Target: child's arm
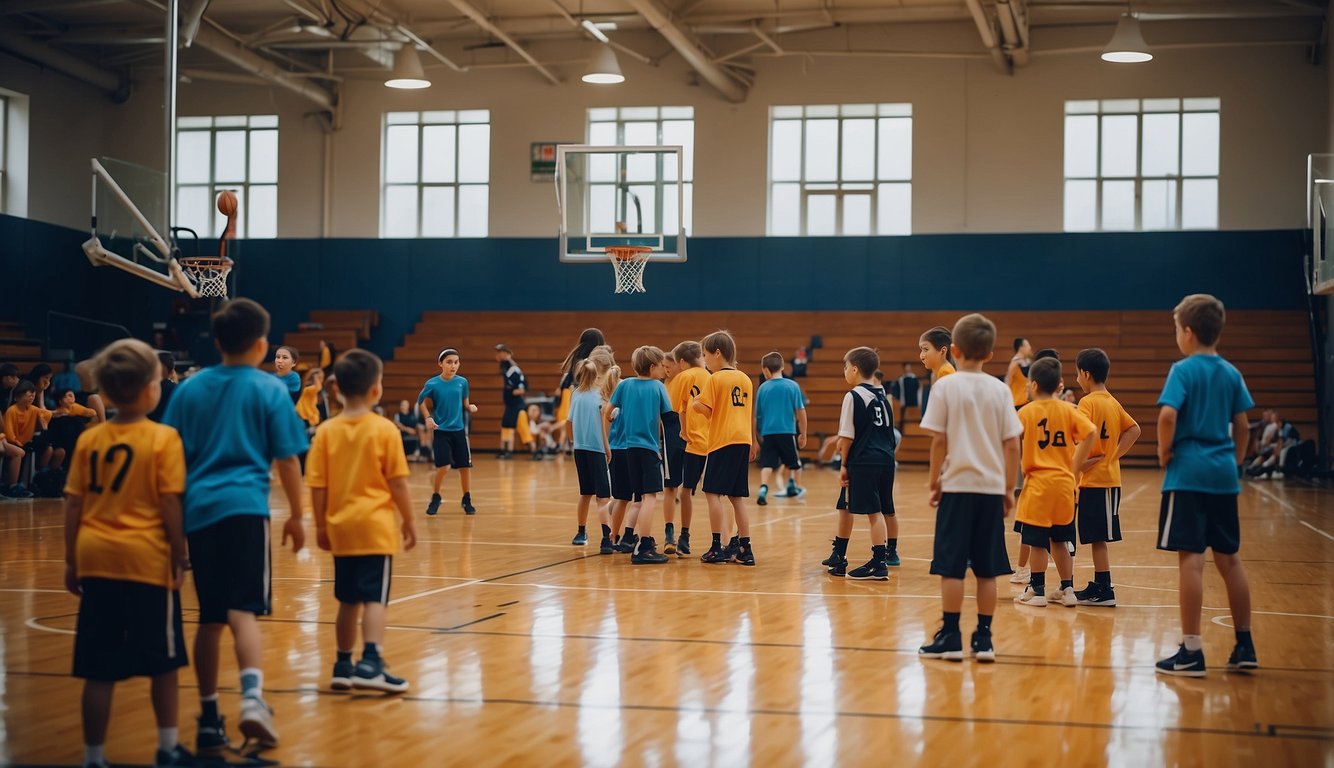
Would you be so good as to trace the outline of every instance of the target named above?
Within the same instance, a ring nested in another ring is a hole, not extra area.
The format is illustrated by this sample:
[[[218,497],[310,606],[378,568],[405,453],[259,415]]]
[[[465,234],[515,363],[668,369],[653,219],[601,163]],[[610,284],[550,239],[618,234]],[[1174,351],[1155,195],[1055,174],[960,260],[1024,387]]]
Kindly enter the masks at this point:
[[[805,408],[799,408],[794,411],[798,428],[798,447],[805,450],[807,443],[807,413]]]
[[[1015,436],[1004,441],[1003,445],[1005,456],[1006,478],[1006,489],[1003,499],[1005,520],[1009,518],[1014,509],[1016,501],[1014,494],[1017,474],[1020,468],[1020,436]]]
[[[183,523],[182,502],[180,494],[162,494],[159,507],[169,546],[172,578],[171,589],[176,590],[181,588],[188,559]]]
[[[415,523],[412,512],[412,505],[407,477],[398,477],[389,479],[388,483],[391,494],[402,520],[401,531],[403,538],[405,551],[411,550],[415,547],[416,541]]]
[[[1078,443],[1071,463],[1071,467],[1075,476],[1075,484],[1077,488],[1081,476],[1084,471],[1084,465],[1092,448],[1093,440],[1091,437]]]
[[[315,523],[317,538],[317,545],[321,550],[331,551],[331,544],[327,531],[327,488],[310,487],[312,512]]]
[[[848,479],[847,462],[848,452],[852,444],[852,439],[840,435],[837,439],[837,452],[842,457],[842,461],[840,465],[840,484],[843,488],[848,486]]]
[[[609,403],[601,406],[602,424],[602,432],[604,447],[604,451],[609,462],[611,458],[611,450],[609,446],[609,432],[613,407]]]
[[[95,418],[94,423],[102,423],[106,421],[105,405],[99,394],[93,393],[88,396],[88,407],[95,411]]]
[[[1137,442],[1142,433],[1142,428],[1137,424],[1135,424],[1121,435],[1114,455],[1116,460],[1118,460],[1125,456],[1133,445]]]
[[[478,409],[475,405],[471,404],[468,397],[464,397],[463,402],[464,408],[470,413],[476,413]]]
[[[433,431],[438,427],[433,418],[434,404],[432,398],[428,396],[419,403],[419,411],[428,430]]]
[[[1177,409],[1170,406],[1163,406],[1160,410],[1157,425],[1157,453],[1160,466],[1165,467],[1172,461],[1172,447],[1177,421]]]
[[[928,476],[928,486],[930,490],[930,504],[933,508],[939,505],[941,493],[940,476],[948,450],[948,439],[945,432],[933,432],[930,453]]]
[[[1238,435],[1246,435],[1249,428],[1249,422],[1245,411],[1241,411],[1233,415],[1232,428],[1232,433],[1234,436],[1234,444],[1236,452],[1236,464],[1240,465],[1244,463],[1246,457],[1247,445],[1247,441],[1235,439]]]
[[[711,417],[712,411],[711,407],[702,403],[697,397],[692,400],[691,407],[697,412],[702,414],[707,417]]]
[[[281,545],[285,546],[290,538],[292,542],[294,555],[304,547],[305,537],[302,522],[303,515],[301,489],[302,483],[299,459],[295,456],[273,461],[289,503],[290,517],[284,525]]]
[[[65,501],[65,526],[66,560],[65,583],[66,589],[72,594],[78,596],[82,594],[76,567],[76,547],[78,532],[81,522],[83,499],[81,495],[68,494]]]

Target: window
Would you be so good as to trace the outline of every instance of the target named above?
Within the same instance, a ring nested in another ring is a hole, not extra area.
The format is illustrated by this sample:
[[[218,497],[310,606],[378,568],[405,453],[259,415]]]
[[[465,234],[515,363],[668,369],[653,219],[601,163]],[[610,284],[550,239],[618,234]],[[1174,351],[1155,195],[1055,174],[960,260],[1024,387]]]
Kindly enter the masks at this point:
[[[277,235],[278,118],[274,115],[218,116],[180,117],[177,121],[176,186],[175,225],[193,229],[202,237],[221,236],[227,221],[216,209],[215,202],[218,193],[228,189],[237,195],[240,213],[236,227],[236,236],[242,238],[273,238]]]
[[[488,229],[490,133],[489,110],[448,110],[419,112],[391,112],[386,114],[382,171],[381,232],[382,237],[486,237]]]
[[[1216,98],[1166,98],[1068,101],[1065,108],[1064,189],[1064,230],[1071,231],[1218,229],[1220,100]]]
[[[771,108],[769,179],[768,235],[905,235],[911,233],[912,113],[910,104],[863,104],[857,105],[779,106]]]
[[[684,198],[683,228],[688,232],[693,231],[693,156],[694,130],[693,107],[627,107],[623,108],[594,108],[588,110],[588,144],[599,146],[682,146],[682,194]],[[618,175],[626,180],[626,173],[632,174],[630,191],[639,199],[649,201],[643,213],[646,230],[674,234],[683,227],[678,223],[675,166],[660,156],[652,168],[623,168],[605,177],[608,184],[598,184],[599,178],[590,179],[589,188],[593,200],[612,197]]]

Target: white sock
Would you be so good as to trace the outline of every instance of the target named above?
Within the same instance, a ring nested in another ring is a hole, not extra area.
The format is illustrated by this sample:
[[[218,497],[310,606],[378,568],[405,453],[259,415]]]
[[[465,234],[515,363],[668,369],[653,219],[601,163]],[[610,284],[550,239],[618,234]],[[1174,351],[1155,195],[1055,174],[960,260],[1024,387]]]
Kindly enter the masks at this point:
[[[261,669],[252,667],[250,668],[241,669],[239,673],[243,697],[262,698],[262,694],[263,674]]]
[[[85,764],[100,764],[105,762],[104,749],[104,745],[89,745],[85,744],[84,761]]]
[[[1202,635],[1183,635],[1183,644],[1188,651],[1197,652],[1202,649]]]
[[[179,732],[177,727],[170,727],[168,728],[158,727],[159,741],[158,749],[165,752],[170,752],[178,746],[179,742]]]

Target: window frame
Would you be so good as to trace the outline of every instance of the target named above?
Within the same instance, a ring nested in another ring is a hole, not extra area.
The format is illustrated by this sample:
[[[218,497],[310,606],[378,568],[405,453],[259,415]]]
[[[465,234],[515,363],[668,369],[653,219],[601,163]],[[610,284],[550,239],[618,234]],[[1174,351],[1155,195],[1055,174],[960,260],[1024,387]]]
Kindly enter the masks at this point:
[[[233,191],[237,196],[241,215],[237,220],[236,237],[243,239],[271,239],[279,237],[278,200],[279,172],[281,147],[280,120],[278,114],[258,114],[254,115],[212,115],[178,116],[176,126],[177,147],[183,133],[208,133],[209,139],[208,182],[181,182],[178,174],[173,180],[173,216],[178,220],[169,223],[172,227],[180,226],[181,189],[207,189],[210,203],[209,231],[196,233],[202,238],[217,238],[222,236],[220,215],[213,207],[220,191]],[[219,133],[244,133],[243,152],[244,181],[217,181],[217,154]],[[274,181],[252,181],[250,165],[253,133],[271,130],[275,135]],[[274,230],[272,235],[255,236],[251,231],[251,197],[253,188],[271,188],[274,194],[273,209]],[[218,122],[244,120],[244,124],[232,125]],[[175,161],[179,169],[179,150]]]
[[[585,124],[585,143],[590,146],[622,147],[643,145],[643,142],[627,142],[625,138],[626,123],[654,122],[655,126],[655,146],[675,145],[679,142],[665,140],[664,123],[689,123],[691,143],[682,149],[682,179],[669,181],[665,176],[666,156],[661,155],[657,157],[654,180],[650,183],[655,187],[653,218],[658,232],[666,234],[664,206],[668,198],[667,185],[681,185],[682,210],[677,212],[679,229],[689,235],[693,230],[693,164],[696,141],[696,120],[694,106],[626,107],[587,108]],[[593,141],[593,128],[595,124],[615,126],[616,144],[600,144]],[[589,182],[588,190],[605,184]]]
[[[443,238],[448,239],[483,238],[490,235],[491,135],[491,109],[459,109],[455,110],[399,110],[387,111],[382,114],[382,133],[379,237],[385,239]],[[454,182],[424,181],[425,128],[451,125],[455,129],[454,148]],[[416,173],[414,182],[388,181],[389,127],[414,126],[416,137]],[[460,129],[464,126],[485,125],[487,132],[486,182],[460,182],[461,160],[463,153]],[[425,199],[427,189],[453,189],[453,205],[452,234],[423,235]],[[388,199],[391,188],[407,188],[416,187],[416,220],[413,234],[389,234],[386,229],[388,218]],[[487,216],[485,231],[478,233],[460,234],[460,207],[462,199],[461,191],[463,187],[482,188],[485,193]],[[423,116],[429,113],[453,115],[452,119],[428,119]],[[404,117],[414,115],[413,122],[393,122],[393,116]],[[464,114],[484,116],[484,120],[462,119]]]

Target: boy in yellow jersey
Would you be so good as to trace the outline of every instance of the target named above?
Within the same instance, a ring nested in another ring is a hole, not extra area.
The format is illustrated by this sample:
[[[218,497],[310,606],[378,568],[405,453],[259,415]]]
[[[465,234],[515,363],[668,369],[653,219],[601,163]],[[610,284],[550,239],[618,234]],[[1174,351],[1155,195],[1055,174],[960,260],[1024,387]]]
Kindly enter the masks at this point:
[[[708,455],[702,486],[709,506],[712,541],[710,549],[700,559],[706,563],[725,563],[733,560],[743,565],[755,566],[745,501],[748,496],[748,464],[757,457],[759,447],[753,432],[753,387],[750,377],[736,369],[736,343],[727,331],[717,331],[705,337],[701,342],[706,364],[713,373],[707,384],[693,400],[692,407],[709,418]],[[720,543],[725,521],[723,502],[724,496],[731,502],[737,533],[724,549]]]
[[[1029,373],[1031,402],[1019,410],[1018,416],[1023,428],[1021,461],[1027,482],[1018,502],[1017,520],[1022,523],[1022,541],[1031,547],[1030,559],[1031,575],[1029,584],[1014,602],[1032,606],[1045,606],[1048,601],[1045,589],[1046,556],[1050,550],[1060,578],[1060,587],[1050,598],[1070,608],[1078,603],[1073,587],[1073,561],[1066,545],[1075,539],[1074,504],[1078,476],[1092,448],[1096,427],[1082,413],[1054,396],[1061,387],[1061,363],[1052,357],[1034,361]]]
[[[1032,347],[1029,340],[1020,336],[1013,341],[1014,353],[1007,370],[1005,381],[1011,392],[1013,399],[1013,404],[1016,409],[1023,407],[1029,400],[1029,383],[1030,367],[1034,361]]]
[[[400,534],[405,551],[415,547],[416,537],[407,478],[410,473],[398,429],[370,409],[382,397],[382,361],[370,352],[354,349],[343,354],[333,366],[345,408],[339,416],[319,426],[309,452],[306,482],[311,492],[319,548],[334,553],[335,596],[340,605],[336,623],[337,655],[330,686],[335,690],[362,689],[399,693],[408,690],[408,681],[387,673],[380,652],[384,637],[394,554],[398,553]],[[352,657],[359,618],[364,645],[363,656],[354,667]]]
[[[692,402],[708,385],[711,376],[703,361],[703,350],[698,341],[683,341],[674,348],[673,355],[677,361],[678,371],[672,380],[672,386],[669,391],[681,425],[680,437],[686,442],[682,468],[682,488],[686,490],[680,493],[681,517],[681,530],[676,546],[678,558],[691,555],[689,530],[693,514],[693,497],[704,471],[708,452],[709,418],[692,407]]]
[[[1075,593],[1079,604],[1110,607],[1116,605],[1108,552],[1108,543],[1121,540],[1119,505],[1121,493],[1121,475],[1119,461],[1135,443],[1141,434],[1141,428],[1109,392],[1106,385],[1111,362],[1104,350],[1093,348],[1080,351],[1076,359],[1078,385],[1086,393],[1077,407],[1096,427],[1089,456],[1082,467],[1077,508],[1079,540],[1091,548],[1095,571],[1094,580],[1083,590]]]
[[[191,757],[178,742],[178,669],[187,664],[178,592],[187,560],[180,499],[185,486],[186,470],[182,441],[175,429],[146,420],[160,398],[159,363],[152,349],[136,339],[112,342],[94,361],[101,394],[118,407],[115,420],[89,428],[77,440],[66,488],[66,589],[81,597],[75,642],[73,675],[85,680],[82,702],[85,766],[108,766],[103,750],[116,682],[137,676],[149,676],[159,739],[155,766],[191,765]]]
[[[663,512],[664,522],[664,542],[663,553],[669,555],[676,553],[675,516],[677,498],[682,485],[685,448],[679,411],[679,401],[676,393],[676,377],[681,369],[672,351],[664,351],[664,384],[668,391],[672,411],[662,414],[661,421],[664,480]]]

